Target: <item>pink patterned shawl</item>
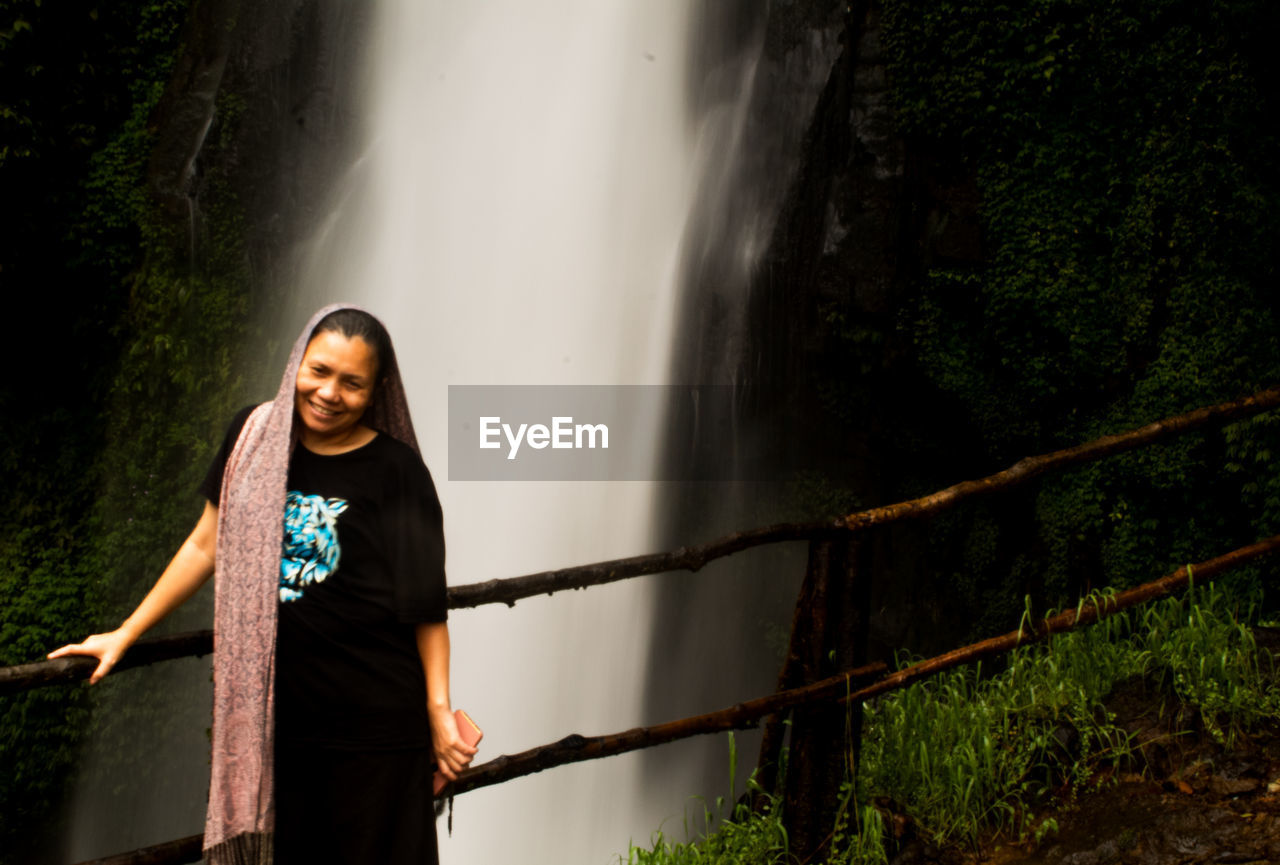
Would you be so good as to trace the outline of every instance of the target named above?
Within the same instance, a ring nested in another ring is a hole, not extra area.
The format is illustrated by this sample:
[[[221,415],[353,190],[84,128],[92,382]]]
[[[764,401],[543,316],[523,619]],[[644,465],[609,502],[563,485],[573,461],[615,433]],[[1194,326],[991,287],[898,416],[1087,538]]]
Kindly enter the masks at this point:
[[[279,578],[288,464],[298,438],[294,409],[297,372],[313,329],[325,315],[342,308],[360,309],[346,303],[320,309],[306,325],[294,346],[275,399],[253,410],[227,460],[220,497],[215,576],[214,714],[212,732],[212,773],[204,845],[209,865],[268,865],[272,862],[274,717],[274,658]],[[392,350],[381,362],[381,385],[363,423],[418,448],[398,367]]]

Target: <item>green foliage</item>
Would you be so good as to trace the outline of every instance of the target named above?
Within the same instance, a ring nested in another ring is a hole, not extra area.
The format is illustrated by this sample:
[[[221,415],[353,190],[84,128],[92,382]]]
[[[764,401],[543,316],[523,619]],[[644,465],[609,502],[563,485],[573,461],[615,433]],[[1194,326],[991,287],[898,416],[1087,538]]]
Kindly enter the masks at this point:
[[[980,668],[961,668],[893,693],[867,706],[862,765],[858,779],[861,798],[887,795],[902,803],[923,831],[940,843],[972,843],[991,830],[1017,838],[1037,830],[1033,811],[1049,792],[1082,791],[1095,784],[1101,769],[1118,766],[1131,756],[1131,736],[1117,725],[1103,701],[1119,681],[1142,676],[1162,686],[1166,701],[1193,708],[1202,728],[1226,744],[1241,732],[1271,721],[1280,711],[1280,688],[1266,654],[1258,652],[1246,623],[1255,610],[1239,602],[1211,584],[1133,612],[1110,615],[1096,626],[1055,636],[1050,642],[1016,649],[1001,673],[983,677]]]
[[[809,470],[799,472],[789,481],[784,498],[787,516],[797,520],[830,518],[837,515],[849,514],[865,506],[853,490],[839,484],[827,474]]]
[[[836,813],[829,852],[823,862],[827,865],[881,865],[888,860],[885,840],[886,834],[883,816],[877,808],[872,805],[856,806],[853,795],[853,783],[842,785],[842,795]]]
[[[941,843],[973,842],[985,831],[996,830],[1018,838],[1030,828],[1032,802],[1063,783],[1074,789],[1084,788],[1101,761],[1119,761],[1128,755],[1128,738],[1111,723],[1101,703],[1119,669],[1117,646],[1102,629],[1056,639],[1051,649],[1025,649],[1016,654],[1004,674],[983,678],[980,667],[957,670],[891,695],[869,709],[860,782],[868,790],[900,800],[924,832]],[[1079,739],[1078,754],[1065,751],[1068,730]]]
[[[699,839],[672,843],[660,829],[655,832],[650,850],[630,845],[625,865],[702,865],[706,863],[723,863],[727,865],[784,865],[788,862],[786,832],[782,825],[779,798],[763,790],[752,777],[747,780],[747,794],[762,797],[766,805],[756,812],[744,801],[738,801],[726,812],[725,797],[717,797],[714,810],[703,803],[703,828]],[[730,802],[736,798],[735,772],[737,764],[736,739],[731,731],[728,735],[730,767]],[[688,819],[686,815],[685,836],[690,837]]]
[[[672,841],[660,829],[654,833],[649,849],[630,845],[624,865],[785,865],[799,865],[797,858],[788,852],[787,834],[783,821],[781,797],[760,788],[753,775],[747,782],[744,799],[753,799],[761,803],[754,809],[743,799],[728,807],[725,797],[717,797],[714,809],[704,805],[702,829],[693,838],[686,818],[685,841]],[[812,865],[882,865],[886,860],[882,817],[873,806],[857,807],[853,799],[853,784],[847,781],[842,788],[831,839],[824,859],[814,861]],[[730,732],[730,802],[736,797],[733,775],[736,758],[735,739]]]
[[[1252,630],[1244,623],[1255,618],[1255,607],[1247,604],[1243,615],[1213,583],[1190,591],[1182,604],[1167,602],[1147,607],[1141,615],[1139,648],[1148,673],[1183,702],[1196,708],[1203,728],[1218,742],[1231,745],[1240,731],[1280,717],[1280,689],[1276,683],[1276,672],[1271,654],[1258,651]]]
[[[938,844],[971,845],[992,833],[1039,841],[1058,830],[1056,821],[1035,816],[1053,797],[1072,796],[1096,787],[1134,756],[1133,735],[1120,727],[1104,701],[1118,683],[1137,677],[1151,683],[1171,715],[1195,721],[1214,739],[1229,746],[1240,733],[1271,723],[1280,712],[1280,684],[1268,653],[1258,651],[1248,623],[1257,613],[1253,605],[1210,584],[1136,610],[1108,615],[1098,624],[1012,651],[1000,673],[984,675],[980,665],[949,671],[872,701],[864,707],[864,727],[857,783],[843,784],[825,861],[829,865],[882,865],[889,860],[883,815],[869,803],[887,797],[901,805],[925,837]],[[794,865],[796,858],[788,852],[782,801],[750,779],[747,792],[765,805],[754,812],[741,801],[727,811],[723,797],[704,811],[704,824],[697,838],[676,843],[657,831],[649,848],[630,847],[625,865],[696,865],[700,863],[761,863]],[[1106,607],[1107,592],[1090,598]],[[1023,624],[1031,617],[1029,598]]]
[[[87,703],[81,690],[43,689],[0,701],[0,804],[4,809],[0,822],[0,841],[5,851],[19,849],[15,836],[20,828],[38,826],[47,809],[60,798],[62,782],[74,759],[87,716]],[[27,513],[32,522],[0,541],[0,596],[6,599],[0,611],[0,665],[17,664],[43,656],[68,626],[83,628],[87,621],[80,573],[67,574],[66,557],[84,547],[73,532],[58,529],[56,514],[42,525],[34,521],[48,515]]]
[[[708,808],[704,814],[705,830],[701,838],[684,842],[673,842],[660,830],[654,833],[650,849],[630,846],[625,865],[703,865],[707,863],[742,865],[789,865],[794,860],[786,854],[786,835],[777,813],[778,801],[771,799],[763,812],[757,813],[744,804],[737,804],[715,829],[715,815]]]
[[[114,130],[122,111],[142,97],[136,90],[167,74],[171,51],[188,4],[179,0],[153,0],[147,3],[117,4],[86,2],[47,3],[42,0],[3,0],[0,4],[0,173],[17,163],[29,163],[73,153],[89,156]]]
[[[116,624],[154,578],[198,514],[200,503],[193,491],[217,436],[244,392],[231,369],[244,335],[246,281],[238,205],[218,170],[206,168],[197,231],[186,215],[176,222],[160,210],[148,191],[146,173],[159,105],[176,53],[187,0],[109,5],[0,1],[0,187],[14,228],[0,239],[0,265],[8,288],[29,305],[23,325],[46,336],[44,349],[25,375],[0,385],[0,404],[6,417],[27,419],[0,431],[7,496],[0,509],[0,664],[37,660],[53,647]],[[112,689],[46,688],[0,701],[0,861],[27,861],[63,830],[51,818],[90,722],[128,730],[150,711],[144,703],[97,714],[90,711]],[[213,162],[234,118],[223,109],[201,157]],[[135,783],[147,783],[136,766],[107,767]]]
[[[1280,271],[1274,239],[1280,220],[1273,91],[1268,82],[1278,8],[1251,0],[1029,0],[992,7],[955,0],[919,5],[895,0],[884,4],[883,28],[899,128],[944,176],[974,178],[980,195],[983,258],[979,263],[940,263],[921,276],[900,327],[915,346],[917,366],[959,415],[947,436],[981,443],[980,465],[998,465],[1272,386],[1280,380],[1280,324],[1274,289]],[[1005,590],[1016,567],[1034,576],[1020,587],[1058,604],[1091,587],[1072,575],[1094,574],[1098,584],[1130,585],[1174,564],[1231,548],[1274,531],[1280,514],[1280,420],[1268,415],[1223,431],[1195,436],[1075,472],[1043,485],[1026,532],[1006,532],[994,554],[968,559],[970,523],[933,535],[936,554],[979,587],[968,613]],[[1257,589],[1266,573],[1255,569],[1232,579]]]
[[[44,338],[41,353],[22,373],[0,385],[0,406],[9,420],[0,435],[6,493],[0,519],[0,665],[32,661],[67,639],[85,635],[101,618],[98,585],[110,573],[94,544],[103,508],[96,504],[98,455],[103,445],[105,395],[110,389],[117,343],[114,316],[128,299],[115,289],[137,258],[132,209],[102,202],[92,167],[125,136],[131,142],[134,162],[111,166],[116,186],[139,188],[146,149],[143,126],[167,73],[185,2],[115,5],[34,2],[0,2],[0,190],[9,218],[0,245],[0,268],[12,298],[21,300],[21,327]],[[0,859],[19,861],[62,830],[49,822],[87,726],[89,702],[83,688],[41,690],[0,700]]]

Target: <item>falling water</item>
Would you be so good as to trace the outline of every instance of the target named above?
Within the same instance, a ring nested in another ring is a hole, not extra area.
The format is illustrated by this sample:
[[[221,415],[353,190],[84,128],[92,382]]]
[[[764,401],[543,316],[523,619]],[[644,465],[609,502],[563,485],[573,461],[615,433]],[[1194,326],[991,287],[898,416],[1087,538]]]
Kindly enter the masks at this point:
[[[433,469],[445,511],[451,582],[461,584],[651,551],[670,544],[672,491],[644,483],[464,483],[447,479],[447,386],[462,384],[658,384],[679,368],[695,380],[723,380],[738,333],[703,346],[690,285],[718,292],[716,302],[734,309],[766,237],[783,175],[744,134],[762,33],[760,9],[750,2],[709,6],[677,0],[603,4],[590,0],[498,0],[461,4],[413,0],[382,0],[372,38],[360,37],[368,68],[330,61],[323,74],[368,81],[355,154],[342,177],[317,184],[316,168],[337,158],[314,133],[311,115],[295,117],[279,160],[285,189],[333,184],[328,206],[294,265],[284,264],[290,308],[269,311],[283,347],[314,307],[342,298],[361,302],[385,318],[395,338],[424,455]],[[742,622],[729,639],[716,688],[681,671],[709,661],[707,609],[721,625],[744,611],[725,609],[724,597],[740,598],[742,573],[700,577],[712,603],[680,604],[647,579],[453,614],[453,699],[486,729],[480,760],[555,740],[571,732],[610,732],[707,709],[760,692],[758,687],[727,696]],[[441,858],[443,862],[605,863],[658,829],[680,836],[690,794],[721,795],[724,779],[707,782],[707,766],[724,765],[723,742],[700,740],[562,768],[461,796]],[[119,850],[198,830],[207,774],[205,747],[189,743],[163,764],[170,770],[199,753],[199,764],[176,774],[186,791],[138,799],[127,833],[89,803],[101,800],[115,779],[108,760],[77,793],[75,858]],[[207,664],[194,674],[174,672],[188,691],[181,727],[201,733],[207,717]],[[634,419],[659,443],[662,418]],[[687,525],[735,529],[703,513]],[[341,32],[345,5],[331,4],[339,16],[320,29]],[[751,187],[734,166],[744,158],[754,163]],[[676,317],[683,317],[683,347],[674,353]],[[793,568],[765,562],[770,581]],[[701,366],[689,363],[690,351],[707,353]],[[351,84],[328,79],[323,86],[335,92]],[[695,606],[694,615],[674,620],[679,607]],[[332,125],[350,115],[317,118]]]
[[[644,483],[465,483],[447,480],[446,387],[461,384],[657,384],[668,375],[679,243],[687,215],[694,150],[683,113],[687,5],[681,0],[625,4],[575,0],[530,4],[513,0],[464,4],[385,0],[374,41],[366,150],[336,200],[342,201],[312,247],[293,319],[324,301],[353,298],[385,317],[397,346],[424,455],[435,475],[445,513],[450,581],[459,584],[651,551],[652,486]],[[649,722],[643,698],[652,601],[642,580],[452,615],[454,705],[466,708],[486,731],[480,760],[555,740],[571,732],[602,733]],[[458,798],[451,837],[441,839],[442,862],[605,863],[672,817],[678,826],[690,788],[641,790],[643,753],[561,768]],[[656,438],[661,418],[643,418]]]

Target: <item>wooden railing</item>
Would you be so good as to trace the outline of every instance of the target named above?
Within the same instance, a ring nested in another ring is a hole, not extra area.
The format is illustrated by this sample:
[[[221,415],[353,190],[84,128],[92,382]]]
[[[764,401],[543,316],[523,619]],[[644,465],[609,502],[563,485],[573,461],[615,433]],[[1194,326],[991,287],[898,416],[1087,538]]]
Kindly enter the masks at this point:
[[[619,754],[698,735],[751,727],[768,717],[762,750],[763,766],[781,745],[781,723],[786,710],[817,704],[861,702],[952,667],[997,654],[1057,632],[1091,624],[1111,613],[1178,591],[1194,576],[1203,580],[1280,549],[1280,535],[1179,570],[1160,579],[1110,597],[1102,610],[1090,603],[1010,633],[954,650],[890,673],[883,664],[856,664],[816,681],[803,656],[812,649],[806,642],[822,623],[814,618],[814,597],[857,581],[856,568],[848,567],[833,580],[823,549],[873,528],[897,522],[927,518],[967,500],[1012,490],[1046,473],[1142,447],[1198,429],[1242,419],[1280,406],[1280,388],[1273,388],[1245,398],[1200,409],[1063,450],[1026,458],[998,473],[957,484],[924,497],[857,512],[833,520],[780,524],[729,535],[698,546],[450,588],[449,607],[462,608],[494,603],[512,605],[526,597],[594,586],[645,575],[682,570],[696,572],[709,562],[755,546],[795,540],[810,541],[810,565],[797,602],[790,647],[776,693],[706,714],[617,733],[593,736],[574,735],[515,755],[505,755],[466,770],[443,794],[451,796],[565,764]],[[65,658],[0,669],[0,695],[88,678],[97,662],[86,658]],[[114,669],[120,671],[174,658],[206,654],[212,650],[212,633],[205,631],[138,642]],[[178,865],[200,858],[201,836],[193,836],[83,865]],[[865,629],[856,637],[865,648]]]

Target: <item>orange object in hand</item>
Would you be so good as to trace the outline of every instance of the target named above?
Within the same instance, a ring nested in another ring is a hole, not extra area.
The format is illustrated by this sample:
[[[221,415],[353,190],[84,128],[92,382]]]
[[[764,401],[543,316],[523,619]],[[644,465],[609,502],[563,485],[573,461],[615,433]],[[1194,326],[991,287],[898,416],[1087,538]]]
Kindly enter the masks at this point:
[[[469,715],[464,710],[458,709],[454,714],[460,736],[465,743],[470,746],[476,746],[483,737],[483,732]],[[447,778],[438,770],[434,773],[433,784],[433,795],[438,795],[449,782]]]

